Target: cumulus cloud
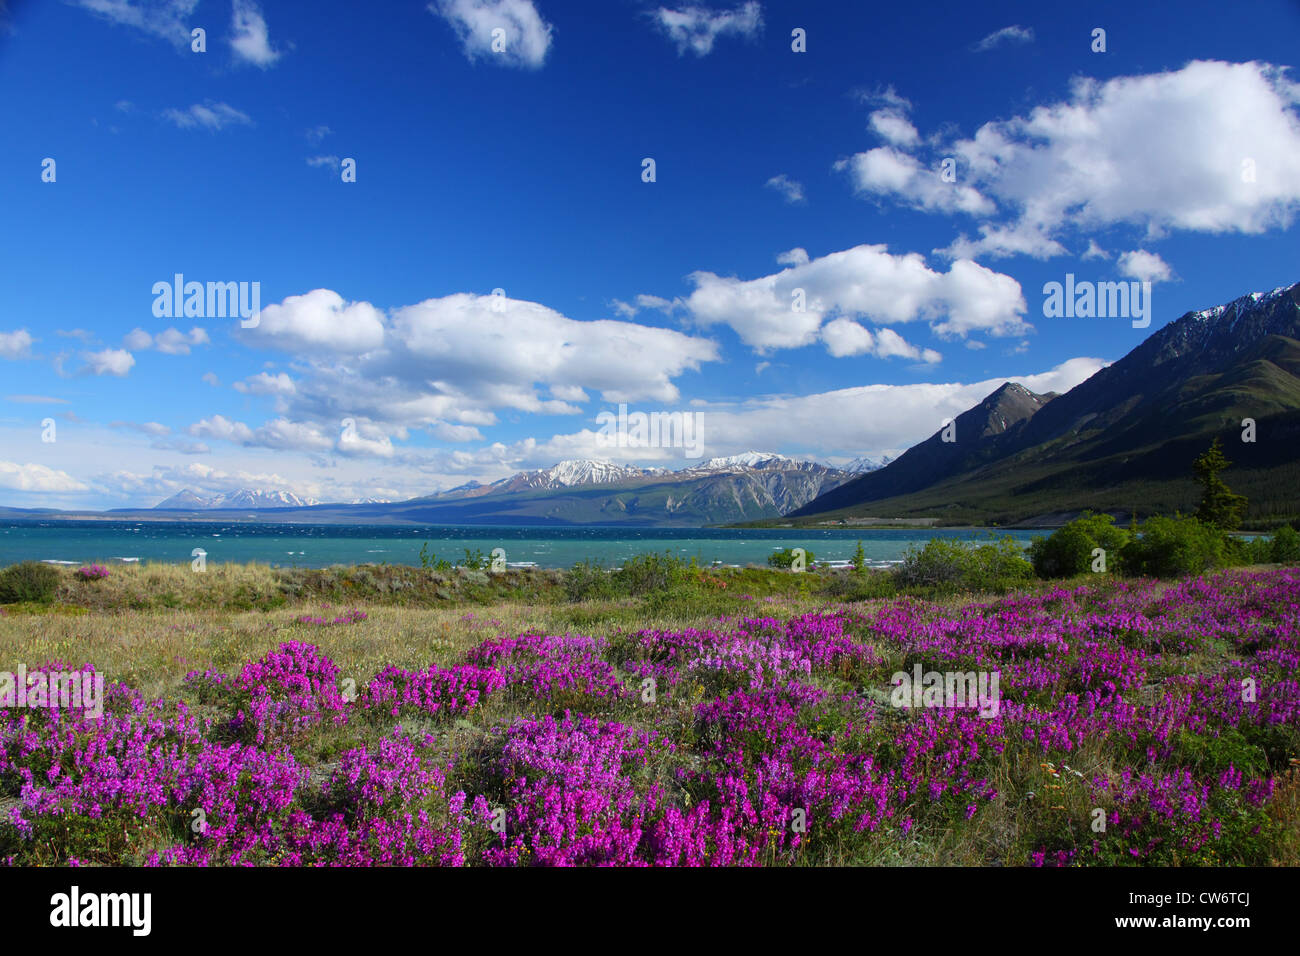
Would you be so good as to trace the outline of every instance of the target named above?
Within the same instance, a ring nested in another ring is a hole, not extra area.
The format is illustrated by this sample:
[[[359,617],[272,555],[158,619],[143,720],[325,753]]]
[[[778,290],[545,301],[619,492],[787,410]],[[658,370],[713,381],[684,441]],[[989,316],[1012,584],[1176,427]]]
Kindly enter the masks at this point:
[[[660,7],[651,14],[656,25],[675,44],[679,57],[690,51],[699,57],[710,54],[718,37],[731,35],[749,38],[757,36],[763,25],[761,4],[751,0],[733,10],[717,10],[695,5],[674,9]]]
[[[942,359],[941,354],[932,349],[921,349],[907,342],[893,330],[885,328],[873,332],[851,319],[841,317],[831,321],[821,329],[822,340],[826,343],[828,353],[835,357],[847,357],[861,355],[870,355],[880,358],[903,357],[934,364]]]
[[[282,303],[265,306],[260,310],[258,326],[240,331],[245,340],[253,344],[276,347],[290,352],[332,352],[348,354],[363,353],[380,347],[384,340],[384,320],[381,312],[367,302],[346,302],[336,291],[317,289],[307,293],[286,298]]]
[[[435,0],[426,9],[448,22],[460,40],[466,57],[472,61],[482,59],[505,66],[536,69],[543,65],[551,44],[552,25],[543,20],[531,0]],[[505,31],[497,35],[505,43],[502,49],[494,50],[494,30]]]
[[[933,168],[926,168],[912,155],[890,146],[875,148],[836,163],[835,169],[849,171],[855,189],[858,193],[890,197],[906,205],[932,212],[959,212],[971,215],[990,215],[996,211],[996,205],[970,185],[944,181],[938,164]]]
[[[164,118],[178,127],[184,129],[200,127],[214,131],[220,130],[235,125],[249,125],[253,121],[247,114],[223,102],[209,102],[205,104],[195,104],[186,109],[171,108],[164,110],[162,114]]]
[[[320,289],[262,308],[258,326],[235,333],[249,346],[287,351],[298,358],[297,376],[263,372],[234,386],[243,393],[274,396],[277,411],[291,423],[328,423],[333,430],[341,420],[352,419],[361,441],[347,448],[331,443],[334,452],[391,454],[391,437],[404,438],[407,428],[421,428],[444,440],[462,442],[482,439],[478,427],[495,424],[499,409],[545,414],[576,414],[594,392],[607,401],[675,401],[680,393],[673,379],[719,357],[715,342],[673,330],[617,320],[576,321],[537,303],[495,296],[459,293],[384,312],[365,302],[348,302],[331,290]],[[193,425],[190,434],[256,445],[290,441],[269,429],[256,429],[215,416]],[[628,315],[642,308],[672,311],[673,301],[643,293],[633,305],[615,301],[614,309]],[[325,448],[318,435],[309,435],[298,445]]]
[[[135,364],[134,356],[128,351],[124,349],[106,349],[98,352],[85,352],[80,355],[86,364],[81,371],[85,374],[92,374],[97,376],[110,375],[121,377],[126,376]]]
[[[274,64],[282,54],[272,48],[269,41],[268,27],[260,9],[252,0],[233,0],[230,44],[236,58],[264,69]]]
[[[869,123],[872,129],[886,141],[896,146],[905,147],[915,146],[919,141],[919,134],[916,128],[899,108],[887,108],[871,112]]]
[[[34,340],[26,329],[20,329],[10,332],[0,332],[0,358],[11,359],[25,358],[29,356],[31,346]]]
[[[1036,393],[1068,391],[1107,364],[1099,359],[1079,356],[1041,373],[1006,375],[974,382],[939,382],[898,385],[870,385],[804,395],[767,395],[736,403],[697,402],[693,408],[701,414],[705,456],[722,456],[756,448],[779,448],[791,455],[842,456],[897,454],[938,431],[944,419],[954,417],[978,403],[1006,381],[1018,382]],[[540,467],[568,457],[608,458],[627,462],[658,462],[680,468],[680,451],[608,448],[600,444],[598,430],[594,427],[540,441],[530,439],[506,446],[498,444],[473,455],[473,467],[485,467],[493,460],[515,467]]]
[[[275,377],[263,371],[242,381],[234,383],[233,388],[237,391],[244,393],[258,395],[293,395],[296,391],[296,386],[290,377],[285,373],[278,373]]]
[[[6,461],[0,461],[0,488],[28,492],[32,491],[53,493],[64,492],[83,492],[89,490],[87,485],[63,471],[53,469],[43,465],[32,463],[22,464]]]
[[[1132,279],[1154,283],[1170,281],[1174,278],[1173,270],[1158,254],[1140,250],[1133,250],[1121,254],[1116,261],[1121,274]]]
[[[745,343],[757,349],[795,348],[817,342],[823,320],[834,317],[861,317],[878,324],[929,320],[934,333],[945,336],[981,331],[996,335],[1012,335],[1028,328],[1021,317],[1027,308],[1018,281],[965,259],[954,262],[947,273],[932,271],[919,254],[891,255],[883,245],[863,245],[786,267],[781,272],[748,281],[701,271],[689,276],[697,287],[683,303],[700,325],[725,324],[733,328]],[[831,335],[836,342],[845,342],[845,327]],[[804,311],[794,309],[802,289]]]
[[[973,241],[960,241],[949,249],[952,255],[1024,253],[1027,236],[1041,249],[1068,228],[1084,231],[1124,224],[1139,226],[1149,239],[1174,231],[1256,234],[1290,226],[1300,205],[1300,86],[1288,78],[1286,69],[1259,62],[1194,61],[1177,70],[1098,81],[1077,79],[1066,101],[1038,107],[1025,116],[984,124],[973,137],[951,145],[972,185],[1014,218]],[[1046,254],[1061,254],[1055,245]]]

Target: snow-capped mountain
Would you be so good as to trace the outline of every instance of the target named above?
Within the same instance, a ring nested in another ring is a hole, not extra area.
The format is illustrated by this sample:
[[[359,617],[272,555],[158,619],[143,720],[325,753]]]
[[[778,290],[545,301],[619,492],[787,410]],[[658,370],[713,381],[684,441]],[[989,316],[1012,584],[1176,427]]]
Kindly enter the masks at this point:
[[[727,472],[769,467],[776,465],[792,465],[797,464],[794,460],[777,453],[753,451],[730,456],[710,458],[706,461],[680,469],[679,473]]]
[[[881,469],[891,463],[895,459],[888,455],[883,455],[878,459],[867,457],[860,457],[842,466],[838,466],[840,470],[853,474],[863,474]]]
[[[155,510],[177,510],[258,509],[307,507],[321,504],[318,500],[311,498],[302,498],[291,492],[281,490],[243,489],[211,497],[199,496],[189,489],[185,489],[155,506]]]
[[[486,486],[478,486],[470,490],[481,495],[485,488],[492,492],[502,491],[511,492],[545,489],[558,489],[586,485],[608,484],[652,477],[667,473],[665,469],[655,468],[642,468],[594,459],[575,459],[562,461],[548,468],[521,472]]]

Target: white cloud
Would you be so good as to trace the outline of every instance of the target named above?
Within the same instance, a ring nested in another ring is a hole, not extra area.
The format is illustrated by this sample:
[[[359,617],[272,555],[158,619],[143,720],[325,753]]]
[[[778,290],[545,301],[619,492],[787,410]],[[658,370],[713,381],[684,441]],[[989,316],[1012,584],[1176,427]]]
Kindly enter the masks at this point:
[[[26,358],[30,353],[30,348],[34,340],[26,328],[10,332],[0,332],[0,358],[11,359]]]
[[[258,395],[294,395],[297,389],[293,381],[285,372],[272,376],[265,372],[261,372],[243,381],[234,383],[233,388],[237,391],[244,393]]]
[[[126,376],[135,363],[135,359],[131,353],[123,349],[107,349],[97,352],[84,352],[81,356],[87,364],[82,371],[98,376],[109,375],[120,377]]]
[[[63,492],[83,492],[89,490],[88,486],[65,472],[34,463],[22,464],[0,460],[0,488],[19,491],[30,491],[54,493]]]
[[[274,64],[281,56],[280,52],[272,49],[269,40],[267,24],[258,6],[251,0],[233,0],[230,44],[237,58],[264,69]]]
[[[781,193],[787,203],[796,204],[804,201],[804,193],[802,184],[791,179],[784,173],[770,178],[765,184],[767,188],[773,189]]]
[[[905,147],[915,146],[919,141],[919,135],[917,129],[898,108],[887,108],[872,112],[869,118],[870,127],[888,142],[896,146]]]
[[[178,46],[189,47],[192,15],[198,4],[198,0],[140,0],[136,3],[129,0],[78,0],[78,5],[112,22],[137,29],[168,40]]]
[[[184,110],[172,108],[163,111],[162,116],[179,128],[192,128],[201,127],[216,131],[235,125],[249,125],[252,121],[248,115],[223,102],[214,103],[210,101],[205,104],[195,104]]]
[[[728,324],[748,345],[757,349],[794,348],[817,342],[823,320],[837,316],[866,318],[881,324],[929,319],[936,335],[961,335],[978,330],[997,335],[1015,334],[1028,328],[1020,316],[1027,310],[1019,282],[965,259],[954,262],[947,273],[933,272],[919,254],[890,255],[884,245],[863,245],[791,266],[781,272],[751,280],[723,277],[703,270],[690,275],[696,287],[684,303],[699,324]],[[794,311],[798,290],[803,290],[805,311]]]
[[[218,414],[189,426],[188,433],[196,437],[204,437],[228,441],[244,443],[251,442],[253,438],[253,430],[243,423],[229,420]]]
[[[973,49],[980,52],[986,51],[1005,44],[1013,45],[1033,42],[1035,37],[1033,29],[1015,25],[1011,25],[1000,29],[990,34],[974,45]]]
[[[675,401],[680,395],[673,379],[719,357],[716,343],[673,330],[616,320],[576,321],[534,302],[461,293],[400,308],[387,315],[366,302],[347,303],[337,293],[321,289],[263,308],[258,326],[235,333],[247,344],[284,350],[298,358],[300,373],[292,383],[286,374],[262,373],[235,386],[248,394],[275,394],[277,411],[293,422],[326,422],[332,431],[342,419],[373,423],[376,431],[349,452],[391,454],[387,436],[405,437],[405,428],[420,428],[448,441],[479,440],[478,427],[495,424],[500,408],[539,414],[576,414],[594,392],[606,401]],[[220,416],[196,424],[195,437],[223,437],[250,445],[275,440],[268,432],[218,420]],[[641,308],[671,311],[674,302],[643,293],[633,305],[616,301],[614,308],[626,315]]]
[[[531,0],[434,0],[426,8],[449,23],[461,41],[466,57],[472,61],[480,59],[506,66],[537,69],[543,65],[551,43],[552,25],[543,20]],[[495,52],[493,30],[503,30],[504,49]]]
[[[1023,255],[1038,259],[1045,259],[1065,254],[1067,250],[1062,244],[1049,236],[1041,228],[1021,222],[1005,226],[987,223],[978,226],[981,237],[977,240],[968,239],[963,233],[946,248],[933,251],[951,258],[973,258],[983,255],[995,258]]]
[[[1132,279],[1154,283],[1170,281],[1174,278],[1173,270],[1158,254],[1140,250],[1133,250],[1121,254],[1116,263],[1121,274]]]
[[[187,333],[182,333],[173,327],[154,337],[154,346],[161,353],[175,355],[188,355],[192,347],[211,343],[208,334],[202,327],[194,327]]]
[[[206,372],[201,378],[202,381],[211,386],[216,387],[220,387],[220,379],[214,372]]]
[[[1103,248],[1093,239],[1089,239],[1087,247],[1080,258],[1085,261],[1095,259],[1109,260],[1111,254]]]
[[[893,147],[884,146],[854,155],[851,159],[835,163],[836,170],[849,169],[855,190],[861,193],[893,197],[907,205],[932,212],[960,212],[972,215],[990,215],[996,211],[995,204],[970,185],[945,181],[941,175],[941,167],[926,168],[914,157]]]
[[[761,5],[755,0],[750,0],[733,10],[715,10],[700,6],[692,5],[677,9],[659,8],[651,14],[656,24],[675,45],[679,56],[691,51],[699,58],[710,53],[718,37],[730,35],[753,38],[761,31],[763,24]]]
[[[921,349],[907,342],[893,330],[886,328],[872,332],[853,320],[841,317],[830,321],[821,330],[822,339],[826,344],[828,353],[835,357],[845,357],[861,355],[872,355],[879,358],[902,357],[932,363],[940,361],[942,357],[937,351],[930,349]]]
[[[345,302],[338,293],[325,289],[317,289],[304,294],[287,297],[282,303],[269,305],[260,310],[258,326],[240,331],[244,339],[252,344],[279,348],[291,352],[335,352],[349,354],[362,353],[381,347],[384,340],[384,320],[381,312],[367,302]]]
[[[1007,381],[1017,382],[1037,393],[1068,391],[1107,364],[1098,358],[1073,358],[1043,373],[1024,375],[1011,374],[969,383],[952,382],[862,386],[800,396],[768,395],[737,403],[704,403],[696,406],[702,417],[702,432],[707,456],[732,454],[755,448],[779,448],[787,454],[854,457],[887,453],[895,455],[938,431],[943,420],[967,411]],[[569,457],[613,458],[622,461],[659,461],[679,468],[684,462],[670,449],[646,457],[648,450],[601,447],[595,427],[577,433],[495,447],[498,459],[515,464],[522,459],[535,466]],[[483,461],[492,454],[485,450]]]
[[[1300,86],[1288,80],[1285,69],[1258,62],[1193,61],[1179,70],[1099,81],[1076,80],[1068,101],[1035,108],[1028,116],[984,124],[972,138],[953,145],[974,186],[1014,213],[1016,230],[1050,236],[1068,227],[1086,230],[1125,223],[1139,225],[1152,238],[1169,230],[1254,233],[1289,226],[1300,206]]]
[[[806,264],[810,261],[809,255],[806,250],[801,247],[797,247],[777,255],[776,260],[778,264],[794,266]]]
[[[208,333],[200,327],[193,327],[188,334],[171,327],[155,336],[140,328],[135,328],[122,339],[124,347],[132,351],[142,351],[152,347],[165,354],[176,355],[189,355],[192,347],[210,343]]]

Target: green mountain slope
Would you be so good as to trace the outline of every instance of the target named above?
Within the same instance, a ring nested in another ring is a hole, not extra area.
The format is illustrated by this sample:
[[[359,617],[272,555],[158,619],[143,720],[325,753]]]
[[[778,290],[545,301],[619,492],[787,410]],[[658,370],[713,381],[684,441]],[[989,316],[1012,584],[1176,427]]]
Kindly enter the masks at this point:
[[[1040,403],[999,432],[979,429],[1004,387],[957,420],[957,440],[942,451],[939,433],[900,456],[896,462],[835,489],[786,516],[801,524],[869,517],[935,517],[946,523],[1053,523],[1085,508],[1122,514],[1191,511],[1198,501],[1198,488],[1190,478],[1190,462],[1218,434],[1235,465],[1226,476],[1234,489],[1252,499],[1247,519],[1259,523],[1300,514],[1300,285],[1265,295],[1246,296],[1219,308],[1191,313],[1164,327],[1123,358],[1065,394]],[[1255,442],[1242,442],[1242,420],[1255,420]]]

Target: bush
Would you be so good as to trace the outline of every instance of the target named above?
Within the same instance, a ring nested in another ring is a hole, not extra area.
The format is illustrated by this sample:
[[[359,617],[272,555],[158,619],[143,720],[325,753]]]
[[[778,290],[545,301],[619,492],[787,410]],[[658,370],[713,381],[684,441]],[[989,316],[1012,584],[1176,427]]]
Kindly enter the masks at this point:
[[[767,562],[770,567],[789,569],[793,567],[795,559],[795,551],[800,549],[786,548],[768,555]],[[808,549],[802,549],[804,553],[804,570],[810,569],[813,565],[815,560],[815,553]]]
[[[1276,532],[1269,543],[1269,560],[1275,563],[1288,564],[1295,564],[1300,562],[1300,533],[1287,524]]]
[[[1226,553],[1225,535],[1216,528],[1191,517],[1168,518],[1155,516],[1143,523],[1139,533],[1124,546],[1121,557],[1124,572],[1129,575],[1169,578],[1198,574],[1225,563]]]
[[[938,592],[1004,590],[1033,577],[1033,567],[1025,557],[1022,547],[1009,535],[999,541],[974,547],[954,539],[931,539],[922,550],[910,549],[894,573],[898,584],[903,587],[930,589]]]
[[[25,561],[11,566],[0,572],[0,604],[18,603],[22,602],[49,603],[53,601],[59,583],[60,575],[53,566],[34,561]]]
[[[1105,551],[1106,567],[1107,571],[1118,571],[1123,547],[1129,542],[1128,532],[1114,526],[1112,515],[1085,512],[1081,516],[1068,523],[1046,538],[1036,538],[1030,546],[1029,553],[1035,573],[1045,579],[1070,577],[1089,572],[1092,568],[1095,549],[1100,548]]]
[[[617,591],[611,575],[599,562],[588,560],[574,564],[564,576],[564,588],[567,599],[572,602],[610,598],[616,596]]]
[[[687,564],[666,551],[662,555],[653,553],[634,556],[625,561],[620,569],[611,574],[615,587],[628,594],[635,596],[668,589],[685,581],[687,577]]]
[[[1034,574],[1032,564],[1027,560],[1024,547],[1009,535],[999,540],[978,546],[971,550],[964,583],[968,588],[981,591],[1004,591],[1032,578]]]

